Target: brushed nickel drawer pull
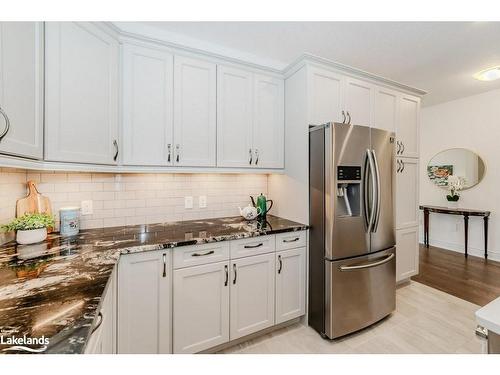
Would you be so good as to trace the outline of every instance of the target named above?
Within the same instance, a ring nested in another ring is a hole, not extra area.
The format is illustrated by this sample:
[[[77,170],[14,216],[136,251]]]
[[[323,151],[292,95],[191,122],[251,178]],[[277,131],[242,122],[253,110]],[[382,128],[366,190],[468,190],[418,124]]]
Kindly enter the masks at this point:
[[[298,241],[300,239],[299,237],[295,237],[295,238],[289,240],[285,239],[283,239],[284,244],[285,243],[289,243]]]
[[[237,280],[237,273],[236,264],[233,264],[233,270],[234,274],[233,285],[235,285]]]
[[[163,254],[163,272],[162,276],[165,277],[166,277],[166,254]]]
[[[5,127],[4,131],[0,135],[0,141],[6,136],[9,131],[10,127],[10,122],[9,118],[3,109],[0,106],[0,114],[4,117],[5,121]]]
[[[214,254],[214,251],[212,250],[210,251],[209,251],[205,253],[194,253],[190,256],[194,257],[197,257],[210,255]]]
[[[224,286],[227,286],[228,284],[228,280],[229,276],[228,271],[228,265],[224,265],[225,275],[225,279]]]
[[[256,245],[246,245],[243,247],[248,249],[251,248],[257,248],[263,246],[263,243],[260,243]]]
[[[281,255],[278,256],[279,265],[278,274],[280,274],[282,270],[283,263],[282,262]]]

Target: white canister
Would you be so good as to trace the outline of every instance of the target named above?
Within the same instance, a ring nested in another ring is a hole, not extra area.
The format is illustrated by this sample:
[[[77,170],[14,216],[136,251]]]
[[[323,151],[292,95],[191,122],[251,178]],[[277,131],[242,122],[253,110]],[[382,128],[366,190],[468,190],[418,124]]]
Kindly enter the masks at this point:
[[[60,217],[60,234],[63,236],[74,236],[78,234],[80,225],[79,223],[80,209],[79,207],[65,207],[60,209],[59,215]]]

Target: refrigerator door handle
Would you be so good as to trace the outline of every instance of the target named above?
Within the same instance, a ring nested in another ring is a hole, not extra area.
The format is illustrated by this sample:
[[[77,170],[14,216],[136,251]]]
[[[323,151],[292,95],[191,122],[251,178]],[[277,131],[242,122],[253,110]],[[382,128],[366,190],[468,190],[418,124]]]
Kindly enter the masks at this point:
[[[372,227],[372,232],[376,233],[378,225],[380,216],[381,197],[380,190],[380,173],[376,155],[374,150],[372,150],[371,153],[375,171],[375,177],[376,183],[375,181],[376,191],[376,199],[374,204],[375,209],[374,210],[375,212],[374,219]]]
[[[376,204],[378,195],[377,186],[377,180],[374,156],[371,151],[372,150],[367,149],[366,151],[368,156],[368,163],[370,171],[372,189],[371,206],[369,210],[369,217],[368,232],[373,232],[373,228],[375,223],[375,216],[376,212],[373,205]]]
[[[369,194],[368,181],[370,158],[370,154],[369,150],[366,150],[363,172],[363,215],[364,221],[366,228],[366,232],[371,232],[371,222],[369,218],[371,210],[369,206]]]
[[[385,264],[389,262],[395,257],[394,253],[392,253],[380,260],[376,261],[372,263],[366,263],[358,265],[348,266],[341,266],[340,265],[339,270],[343,272],[348,271],[352,271],[370,268]]]

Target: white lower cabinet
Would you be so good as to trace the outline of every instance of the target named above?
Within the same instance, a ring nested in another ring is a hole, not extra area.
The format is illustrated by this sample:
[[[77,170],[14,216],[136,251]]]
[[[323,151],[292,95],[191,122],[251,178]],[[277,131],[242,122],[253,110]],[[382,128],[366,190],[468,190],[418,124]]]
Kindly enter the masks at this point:
[[[230,322],[230,339],[233,340],[269,327],[275,324],[275,253],[270,253],[256,256],[252,256],[231,261]]]
[[[304,315],[305,311],[306,276],[306,247],[283,251],[276,253],[276,325],[298,317]]]
[[[419,229],[417,225],[416,227],[414,227],[396,230],[396,280],[397,282],[405,280],[417,274],[419,269],[419,246],[418,241]]]
[[[96,323],[85,348],[85,354],[112,354],[116,353],[116,293],[117,286],[116,277],[116,268],[112,273],[105,296],[103,297],[101,307],[97,317]]]
[[[221,262],[179,269],[174,270],[173,287],[173,353],[194,353],[225,343],[229,341],[229,261]]]
[[[118,353],[171,353],[171,250],[155,251],[132,254],[122,255],[118,267]]]

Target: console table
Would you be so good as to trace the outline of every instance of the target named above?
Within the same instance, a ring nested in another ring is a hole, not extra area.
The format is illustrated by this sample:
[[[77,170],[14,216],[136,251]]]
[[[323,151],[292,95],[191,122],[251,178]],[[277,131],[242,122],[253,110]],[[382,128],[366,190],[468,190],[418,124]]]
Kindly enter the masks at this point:
[[[424,244],[428,249],[429,245],[429,216],[430,212],[436,213],[456,215],[462,215],[464,219],[465,245],[465,257],[469,256],[468,255],[468,222],[470,216],[474,216],[483,217],[484,225],[484,251],[485,259],[487,259],[488,231],[488,222],[490,214],[490,211],[468,209],[458,208],[451,208],[436,206],[432,206],[422,205],[419,207],[424,213]]]

